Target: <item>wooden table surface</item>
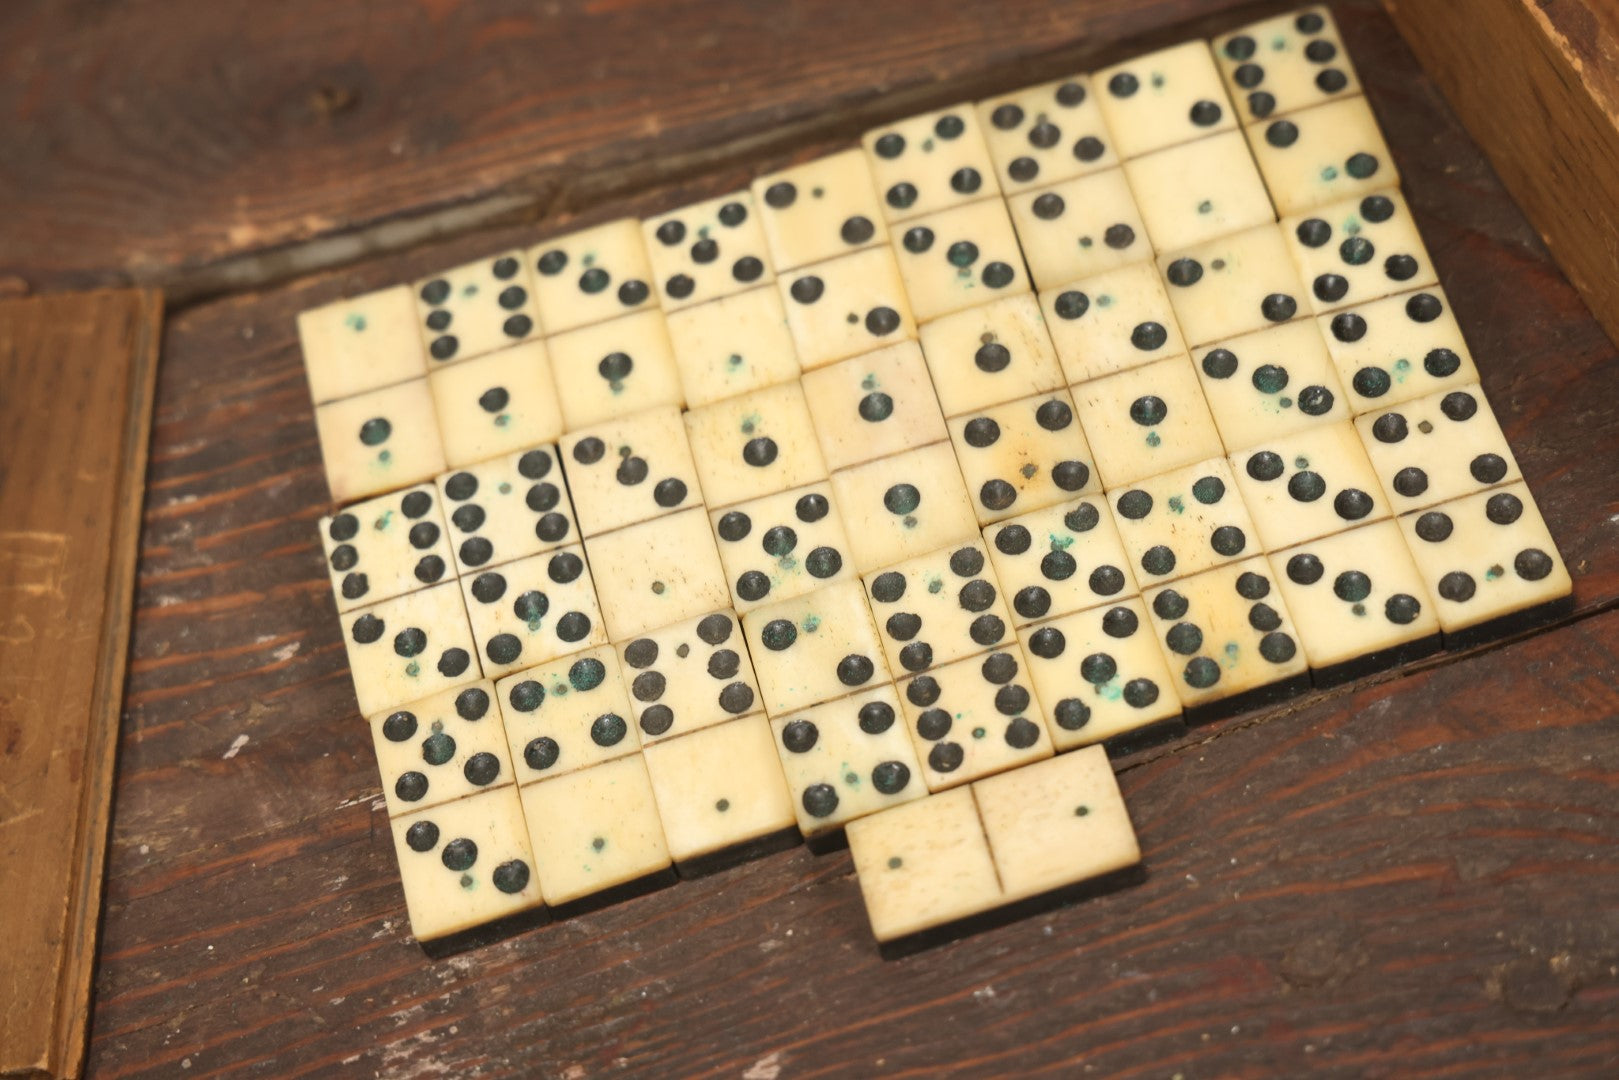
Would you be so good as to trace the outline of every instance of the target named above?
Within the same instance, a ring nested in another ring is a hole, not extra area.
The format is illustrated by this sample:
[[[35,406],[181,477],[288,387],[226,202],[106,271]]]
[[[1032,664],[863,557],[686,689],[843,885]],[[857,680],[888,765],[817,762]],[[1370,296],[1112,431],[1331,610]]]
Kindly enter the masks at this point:
[[[1073,71],[1277,7],[1220,0],[1004,0],[1000,3],[666,0],[459,4],[451,0],[131,0],[113,5],[17,0],[0,8],[0,96],[11,136],[1,178],[0,293],[133,280],[169,289],[90,1060],[93,1074],[444,1077],[718,1074],[757,1080],[837,1075],[1358,1076],[1615,1076],[1619,1071],[1619,373],[1614,350],[1372,0],[1338,4],[1339,18],[1497,412],[1575,577],[1577,613],[1557,629],[1215,725],[1120,763],[1150,875],[1141,886],[889,964],[873,948],[846,852],[814,857],[802,847],[440,962],[427,960],[410,936],[368,732],[357,714],[315,527],[328,499],[292,320],[298,310],[584,223],[719,193],[767,165],[847,139],[879,120]]]

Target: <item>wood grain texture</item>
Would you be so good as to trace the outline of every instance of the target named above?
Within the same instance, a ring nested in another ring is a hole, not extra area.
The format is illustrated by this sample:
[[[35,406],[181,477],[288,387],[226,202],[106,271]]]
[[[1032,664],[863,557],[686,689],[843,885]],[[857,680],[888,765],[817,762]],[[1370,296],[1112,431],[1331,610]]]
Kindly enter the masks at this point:
[[[1619,212],[1619,7],[1610,0],[1485,0],[1467,5],[1465,19],[1451,0],[1385,0],[1388,10],[1425,67],[1456,108],[1461,120],[1490,156],[1493,165],[1615,342],[1619,339]]]
[[[0,113],[31,136],[16,142],[0,175],[0,197],[12,211],[0,236],[0,277],[36,288],[128,281],[162,284],[175,297],[247,285],[479,222],[546,219],[666,179],[834,135],[853,136],[911,97],[960,100],[992,84],[1019,85],[1093,65],[1101,49],[1119,57],[1144,46],[1143,34],[1182,19],[1277,7],[1245,0],[1089,0],[1085,3],[817,0],[772,4],[711,0],[582,2],[379,0],[334,5],[320,0],[130,0],[112,5],[16,0],[0,9]]]
[[[815,858],[801,848],[442,962],[427,961],[410,939],[369,737],[356,712],[315,528],[327,496],[292,323],[297,310],[612,214],[649,212],[736,187],[750,171],[732,167],[542,225],[499,228],[191,308],[170,321],[160,388],[91,1060],[96,1075],[454,1076],[759,1075],[975,1074],[1169,1076],[1600,1076],[1619,1068],[1619,930],[1613,916],[1619,741],[1613,687],[1619,656],[1614,510],[1619,506],[1619,357],[1374,2],[1358,0],[1336,10],[1500,419],[1575,577],[1579,621],[1517,645],[1211,727],[1127,761],[1123,778],[1151,874],[1143,887],[890,965],[877,960],[845,854]],[[889,60],[878,42],[823,49],[816,63],[868,73]],[[970,68],[977,46],[967,41],[934,58],[941,70]],[[1037,63],[1049,23],[1031,18],[1018,32]]]
[[[146,291],[114,291],[0,303],[0,443],[21,453],[0,455],[0,896],[5,896],[7,944],[0,956],[0,1075],[76,1076],[84,1056],[134,584],[134,572],[162,307],[160,295]]]

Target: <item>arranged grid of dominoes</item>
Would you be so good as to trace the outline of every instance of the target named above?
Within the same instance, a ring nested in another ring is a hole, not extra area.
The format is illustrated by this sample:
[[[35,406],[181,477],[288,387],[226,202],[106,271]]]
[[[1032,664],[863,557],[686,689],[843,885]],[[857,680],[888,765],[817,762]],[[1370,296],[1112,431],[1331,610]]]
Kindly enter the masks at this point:
[[[373,730],[415,935],[428,941],[533,908],[569,905],[772,837],[846,830],[876,936],[895,939],[1134,864],[1140,855],[1101,744],[1328,683],[1547,617],[1571,583],[1501,432],[1402,194],[1396,169],[1326,9],[1311,8],[1076,76],[883,126],[851,149],[758,178],[751,188],[642,221],[619,220],[301,314],[300,330],[335,513],[320,523],[359,705]]]

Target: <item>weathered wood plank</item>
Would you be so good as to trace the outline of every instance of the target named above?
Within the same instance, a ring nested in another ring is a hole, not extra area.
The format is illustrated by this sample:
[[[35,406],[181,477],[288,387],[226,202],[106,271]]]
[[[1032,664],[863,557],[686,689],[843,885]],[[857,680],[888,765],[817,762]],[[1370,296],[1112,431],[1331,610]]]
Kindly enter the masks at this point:
[[[1619,340],[1619,281],[1612,272],[1619,259],[1619,222],[1613,210],[1619,202],[1619,65],[1619,8],[1603,0],[1489,0],[1469,8],[1469,18],[1456,19],[1456,8],[1439,0],[1384,0],[1391,15],[1505,181],[1612,338]]]
[[[84,1056],[135,576],[135,562],[163,302],[156,292],[129,290],[0,302],[0,441],[9,449],[0,458],[0,893],[5,899],[8,940],[0,964],[0,1074],[76,1075]]]
[[[21,0],[0,9],[0,112],[25,138],[13,140],[0,184],[9,224],[0,235],[0,276],[42,287],[128,281],[158,283],[178,297],[354,257],[357,245],[396,245],[481,220],[546,217],[713,164],[834,135],[852,136],[911,97],[952,98],[1077,70],[1105,49],[1122,55],[1132,37],[1189,17],[1277,6],[1244,0],[1090,0],[1082,5],[1020,0],[984,5],[925,0],[896,5],[827,0],[754,5],[723,0],[456,4],[441,0],[333,5],[316,0],[263,4],[245,0],[133,0],[112,6]],[[339,235],[355,241],[297,251],[291,246]]]

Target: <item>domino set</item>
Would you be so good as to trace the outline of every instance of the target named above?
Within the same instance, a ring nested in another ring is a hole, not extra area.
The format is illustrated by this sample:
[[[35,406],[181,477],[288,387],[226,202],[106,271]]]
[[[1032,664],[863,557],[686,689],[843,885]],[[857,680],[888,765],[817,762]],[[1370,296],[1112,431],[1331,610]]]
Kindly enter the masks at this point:
[[[1572,584],[1493,414],[1329,12],[1314,6],[1107,68],[878,127],[858,147],[761,177],[748,189],[641,221],[619,220],[301,314],[298,324],[335,513],[320,524],[360,712],[370,720],[414,935],[432,943],[650,886],[783,841],[847,836],[875,937],[887,945],[1132,871],[1141,855],[1104,749],[1556,617]]]

